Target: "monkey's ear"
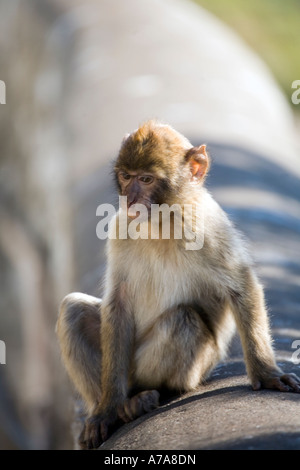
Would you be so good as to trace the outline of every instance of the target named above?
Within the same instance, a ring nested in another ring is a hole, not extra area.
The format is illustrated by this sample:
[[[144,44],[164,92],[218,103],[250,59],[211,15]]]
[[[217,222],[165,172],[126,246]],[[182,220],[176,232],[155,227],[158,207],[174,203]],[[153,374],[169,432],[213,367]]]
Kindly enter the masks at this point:
[[[123,143],[127,140],[130,135],[130,133],[126,133],[123,138],[122,140],[122,144]]]
[[[210,160],[208,155],[206,151],[206,145],[204,144],[198,147],[191,147],[186,154],[186,160],[189,164],[191,173],[191,180],[194,182],[199,182],[204,179],[209,169],[210,164]]]

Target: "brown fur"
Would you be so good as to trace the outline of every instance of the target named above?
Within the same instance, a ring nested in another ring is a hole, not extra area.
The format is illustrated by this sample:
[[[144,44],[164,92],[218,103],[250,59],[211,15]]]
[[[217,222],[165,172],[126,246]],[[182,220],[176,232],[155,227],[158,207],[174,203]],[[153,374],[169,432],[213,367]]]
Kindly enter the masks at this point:
[[[113,239],[108,241],[107,250],[108,261],[105,294],[102,301],[83,294],[71,294],[63,300],[57,327],[64,361],[71,378],[86,402],[90,415],[81,438],[83,448],[94,448],[107,438],[119,419],[126,422],[158,406],[158,390],[162,387],[184,391],[192,390],[200,384],[226,352],[237,325],[242,342],[248,374],[254,390],[262,387],[300,392],[300,380],[292,374],[284,375],[275,362],[262,288],[258,282],[243,242],[223,211],[202,186],[209,167],[209,159],[204,146],[193,148],[185,138],[169,126],[150,121],[124,139],[115,166],[115,172],[121,194],[138,203],[146,204],[149,210],[152,203],[191,204],[198,208],[203,225],[199,224],[199,216],[184,215],[183,220],[205,231],[202,249],[187,251],[183,240],[169,239],[152,239]],[[130,398],[130,390],[136,387],[145,391]],[[144,175],[151,175],[151,183],[144,184]],[[112,222],[118,227],[120,214]]]

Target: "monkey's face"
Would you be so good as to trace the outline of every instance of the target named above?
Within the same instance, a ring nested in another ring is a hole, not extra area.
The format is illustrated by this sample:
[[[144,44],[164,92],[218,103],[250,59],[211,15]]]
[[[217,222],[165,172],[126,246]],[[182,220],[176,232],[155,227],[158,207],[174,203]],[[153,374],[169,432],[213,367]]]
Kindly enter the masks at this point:
[[[127,215],[131,218],[136,218],[139,213],[137,204],[142,204],[146,209],[150,216],[151,204],[161,204],[159,195],[162,191],[158,191],[162,184],[157,175],[149,172],[145,173],[142,171],[134,171],[120,170],[117,174],[118,185],[120,189],[120,194],[127,197]]]
[[[136,218],[140,212],[137,204],[143,205],[149,218],[152,204],[165,204],[184,203],[191,190],[191,184],[196,185],[202,183],[209,166],[209,159],[205,151],[205,145],[198,147],[194,147],[182,136],[169,126],[162,125],[151,121],[124,138],[114,169],[120,196],[127,196],[127,213],[130,218]]]

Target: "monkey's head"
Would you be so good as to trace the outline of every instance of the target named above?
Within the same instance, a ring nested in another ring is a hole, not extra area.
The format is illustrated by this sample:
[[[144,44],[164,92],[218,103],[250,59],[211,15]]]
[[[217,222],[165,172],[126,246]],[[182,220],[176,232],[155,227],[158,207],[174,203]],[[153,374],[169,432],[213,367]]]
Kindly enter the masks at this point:
[[[173,204],[184,200],[194,186],[201,187],[209,167],[209,158],[206,152],[206,146],[193,147],[187,139],[171,127],[152,120],[144,124],[138,129],[124,138],[114,168],[116,181],[120,195],[127,196],[128,217],[136,218],[136,213],[134,209],[130,210],[133,205],[139,203],[147,207],[149,214],[152,204]]]

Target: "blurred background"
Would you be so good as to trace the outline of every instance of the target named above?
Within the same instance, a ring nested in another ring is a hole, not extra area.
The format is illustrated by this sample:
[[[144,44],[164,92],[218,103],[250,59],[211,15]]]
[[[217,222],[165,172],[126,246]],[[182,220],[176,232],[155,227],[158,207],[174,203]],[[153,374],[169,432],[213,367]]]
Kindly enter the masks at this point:
[[[300,140],[299,135],[300,106],[291,103],[292,82],[300,78],[300,0],[194,0],[89,0],[1,0],[0,5],[0,79],[6,83],[6,104],[0,104],[0,338],[6,344],[6,364],[0,364],[0,449],[71,449],[70,422],[72,415],[71,389],[61,363],[54,329],[60,300],[70,291],[101,295],[101,281],[105,266],[104,245],[96,236],[96,209],[99,204],[117,201],[110,174],[112,158],[116,157],[122,137],[148,118],[158,118],[171,124],[196,144],[207,143],[217,164],[222,155],[221,149],[233,146],[261,155],[279,168],[283,165],[296,178],[290,187],[294,194],[293,217],[299,217]],[[244,165],[237,157],[236,161],[226,159],[227,166]],[[219,187],[225,182],[220,175]],[[227,205],[233,204],[228,195]]]

